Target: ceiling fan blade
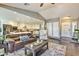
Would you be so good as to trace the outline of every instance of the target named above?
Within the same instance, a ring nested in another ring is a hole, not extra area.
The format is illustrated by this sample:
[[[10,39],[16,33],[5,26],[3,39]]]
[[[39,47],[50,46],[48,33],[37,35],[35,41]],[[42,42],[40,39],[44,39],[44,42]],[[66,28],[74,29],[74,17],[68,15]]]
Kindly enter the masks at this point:
[[[40,7],[42,7],[44,3],[42,3],[41,2]]]
[[[28,3],[24,3],[24,5],[31,5]]]
[[[50,4],[54,4],[56,3],[52,3]]]

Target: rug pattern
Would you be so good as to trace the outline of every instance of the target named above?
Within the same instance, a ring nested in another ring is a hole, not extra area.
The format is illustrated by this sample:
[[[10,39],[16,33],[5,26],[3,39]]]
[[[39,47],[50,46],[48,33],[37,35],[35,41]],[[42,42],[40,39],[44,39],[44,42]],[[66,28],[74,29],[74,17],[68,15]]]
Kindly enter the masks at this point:
[[[43,54],[42,52],[41,56],[65,56],[66,52],[66,46],[54,43],[49,43],[49,49],[47,49]],[[7,55],[4,56],[25,56],[24,48],[21,49],[12,53],[8,53]]]

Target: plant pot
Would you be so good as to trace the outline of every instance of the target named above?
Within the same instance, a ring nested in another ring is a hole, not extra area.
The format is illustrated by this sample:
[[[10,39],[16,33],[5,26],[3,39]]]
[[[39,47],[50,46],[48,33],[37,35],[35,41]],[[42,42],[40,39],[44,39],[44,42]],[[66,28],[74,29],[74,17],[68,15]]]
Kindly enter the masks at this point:
[[[78,41],[79,43],[79,38]]]

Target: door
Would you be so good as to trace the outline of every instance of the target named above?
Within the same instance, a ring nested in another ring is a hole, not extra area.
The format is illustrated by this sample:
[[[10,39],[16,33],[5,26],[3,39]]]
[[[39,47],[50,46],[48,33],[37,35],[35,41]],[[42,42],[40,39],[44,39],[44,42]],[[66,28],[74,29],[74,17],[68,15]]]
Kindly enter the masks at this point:
[[[63,21],[61,24],[61,36],[64,37],[72,37],[72,30],[71,21]]]
[[[72,21],[72,36],[73,38],[75,34],[74,30],[77,29],[77,21]]]
[[[53,37],[58,38],[60,38],[59,29],[59,22],[53,22]]]
[[[53,32],[52,29],[53,31],[52,25],[54,24],[50,23],[47,23],[47,30],[48,36],[52,38],[53,36]]]

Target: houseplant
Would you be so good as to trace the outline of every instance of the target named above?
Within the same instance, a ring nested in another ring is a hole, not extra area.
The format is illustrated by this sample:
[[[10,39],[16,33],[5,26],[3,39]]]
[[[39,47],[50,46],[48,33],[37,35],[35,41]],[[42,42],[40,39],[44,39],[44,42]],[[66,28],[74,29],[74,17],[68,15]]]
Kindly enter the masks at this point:
[[[79,41],[79,29],[75,29],[75,34],[77,38],[77,41]]]
[[[5,35],[0,35],[0,42],[2,45],[5,39]]]

